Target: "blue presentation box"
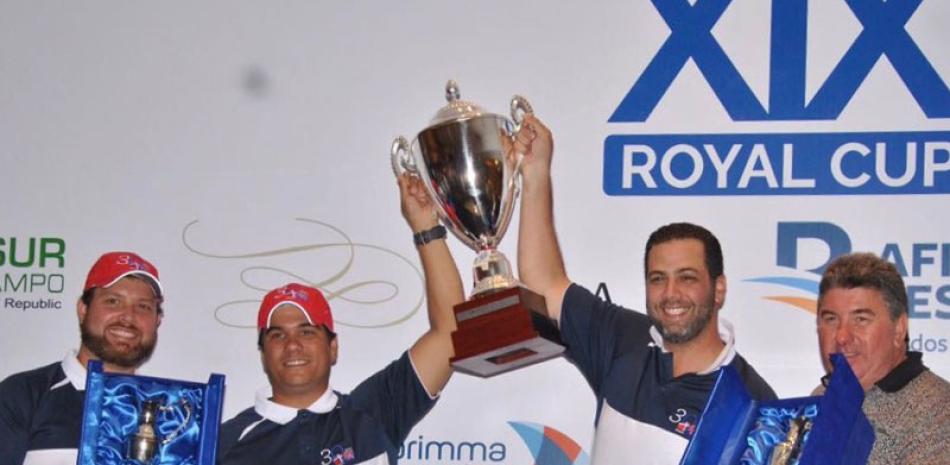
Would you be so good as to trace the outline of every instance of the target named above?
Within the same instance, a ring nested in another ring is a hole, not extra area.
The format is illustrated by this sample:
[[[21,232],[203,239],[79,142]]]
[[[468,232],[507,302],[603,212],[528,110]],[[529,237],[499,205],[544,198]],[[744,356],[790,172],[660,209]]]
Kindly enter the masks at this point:
[[[862,465],[866,463],[875,439],[873,428],[861,409],[864,398],[864,391],[843,356],[836,354],[831,357],[834,368],[824,395],[771,401],[757,401],[751,398],[736,371],[729,366],[723,368],[701,418],[681,460],[680,465],[768,465],[775,444],[786,439],[789,419],[805,417],[811,422],[811,427],[801,443],[798,461],[790,461],[788,465]]]
[[[212,374],[207,384],[151,377],[103,372],[101,361],[90,361],[88,365],[80,447],[78,452],[77,465],[214,465],[223,404],[224,375]]]

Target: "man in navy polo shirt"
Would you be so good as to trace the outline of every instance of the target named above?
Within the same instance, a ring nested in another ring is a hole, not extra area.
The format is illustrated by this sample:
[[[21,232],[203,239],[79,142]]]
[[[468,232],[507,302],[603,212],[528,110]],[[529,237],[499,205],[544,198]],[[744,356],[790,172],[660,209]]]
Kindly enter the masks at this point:
[[[161,322],[163,295],[156,268],[142,257],[130,252],[110,252],[101,256],[89,271],[82,295],[76,305],[81,335],[81,344],[78,351],[70,351],[62,361],[32,370],[12,375],[0,383],[0,465],[75,465],[81,433],[81,424],[87,364],[88,360],[102,360],[105,372],[132,373],[152,355],[157,339],[157,329]]]
[[[516,139],[516,152],[525,153],[519,246],[520,277],[527,287],[545,295],[549,317],[559,324],[569,359],[582,371],[597,399],[596,431],[592,451],[592,464],[678,464],[711,392],[720,368],[728,364],[736,368],[754,398],[774,399],[774,392],[735,350],[732,326],[717,316],[727,294],[722,255],[718,240],[707,229],[688,223],[671,224],[656,230],[647,241],[644,263],[647,315],[605,302],[568,279],[554,231],[550,169],[554,143],[549,130],[533,116],[527,115]]]
[[[329,384],[330,372],[337,359],[338,344],[330,308],[320,291],[307,285],[292,283],[271,291],[264,297],[258,313],[259,345],[262,361],[270,386],[258,392],[255,404],[224,424],[221,431],[218,461],[221,465],[348,464],[395,464],[399,447],[414,425],[429,411],[451,374],[449,360],[452,355],[451,332],[456,328],[451,306],[464,300],[461,279],[444,239],[445,231],[437,222],[433,208],[419,179],[404,176],[399,179],[403,214],[412,230],[425,274],[430,329],[402,356],[361,383],[349,395],[334,391]]]

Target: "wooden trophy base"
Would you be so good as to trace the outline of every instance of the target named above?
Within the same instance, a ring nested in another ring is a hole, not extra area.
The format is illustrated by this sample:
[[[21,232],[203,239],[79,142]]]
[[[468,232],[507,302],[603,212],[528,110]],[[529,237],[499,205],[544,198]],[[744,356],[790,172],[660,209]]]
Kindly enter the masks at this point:
[[[477,297],[455,306],[454,310],[458,329],[451,334],[455,355],[451,360],[452,366],[458,371],[482,377],[489,377],[558,356],[564,351],[556,326],[545,315],[544,297],[523,287],[514,287]]]

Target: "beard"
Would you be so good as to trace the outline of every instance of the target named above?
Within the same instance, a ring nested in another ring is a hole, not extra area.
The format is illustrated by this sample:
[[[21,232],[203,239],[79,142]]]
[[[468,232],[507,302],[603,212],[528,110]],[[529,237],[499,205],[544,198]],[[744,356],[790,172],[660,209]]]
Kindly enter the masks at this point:
[[[82,323],[80,327],[82,344],[91,352],[104,362],[125,368],[137,368],[150,358],[155,348],[157,341],[157,334],[152,335],[151,339],[143,338],[138,345],[130,347],[117,346],[108,341],[104,334],[94,334],[86,324]]]
[[[682,344],[691,341],[697,337],[704,328],[708,325],[712,318],[714,312],[715,300],[714,295],[711,293],[705,301],[695,305],[692,311],[695,312],[691,320],[687,321],[685,325],[669,326],[665,326],[660,318],[655,315],[662,315],[662,308],[673,305],[667,300],[659,303],[654,310],[652,307],[648,314],[650,320],[660,333],[665,343],[674,344]]]

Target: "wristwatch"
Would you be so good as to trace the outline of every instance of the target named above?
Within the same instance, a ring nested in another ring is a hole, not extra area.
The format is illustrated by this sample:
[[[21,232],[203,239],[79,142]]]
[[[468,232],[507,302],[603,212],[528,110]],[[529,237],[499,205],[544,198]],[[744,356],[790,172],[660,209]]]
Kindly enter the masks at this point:
[[[441,225],[438,225],[430,229],[418,232],[413,235],[413,240],[416,246],[421,246],[433,241],[440,239],[445,239],[447,232],[445,227]]]

